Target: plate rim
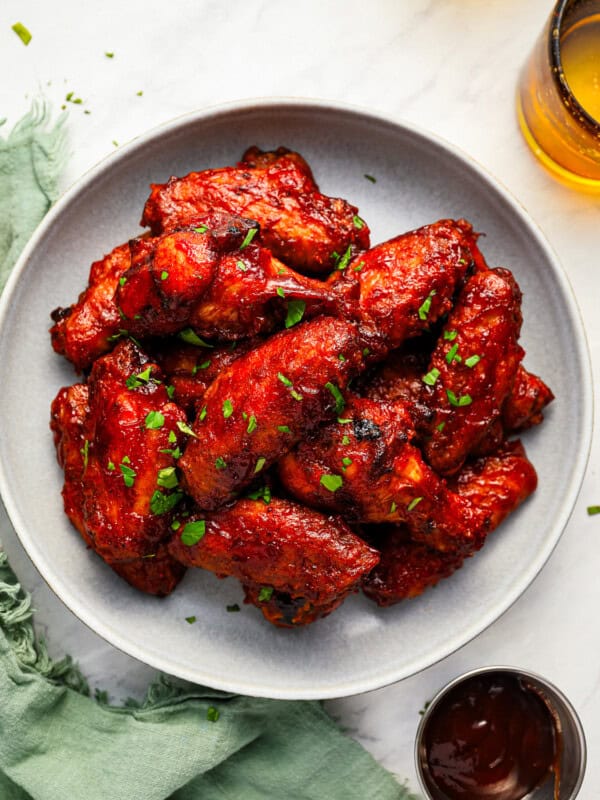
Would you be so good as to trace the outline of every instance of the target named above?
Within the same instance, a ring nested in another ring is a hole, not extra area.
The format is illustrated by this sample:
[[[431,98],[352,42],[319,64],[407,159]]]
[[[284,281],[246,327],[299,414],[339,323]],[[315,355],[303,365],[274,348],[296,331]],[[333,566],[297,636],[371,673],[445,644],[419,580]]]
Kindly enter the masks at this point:
[[[497,604],[468,628],[448,641],[443,653],[413,660],[408,667],[376,671],[377,676],[312,687],[271,688],[238,680],[221,680],[219,675],[202,675],[202,670],[191,670],[177,665],[175,671],[167,658],[146,653],[140,645],[133,643],[78,603],[64,586],[57,588],[47,560],[39,554],[13,499],[9,486],[6,465],[0,459],[0,492],[6,511],[21,545],[46,583],[66,607],[95,633],[116,648],[152,667],[196,684],[201,682],[217,689],[277,699],[332,699],[374,690],[414,675],[449,656],[484,631],[513,605],[539,575],[558,543],[573,511],[581,488],[590,453],[593,429],[593,385],[591,375],[591,356],[581,313],[566,272],[545,235],[523,206],[501,182],[469,154],[437,134],[394,115],[342,102],[296,97],[269,97],[215,104],[180,115],[153,127],[137,136],[87,170],[65,190],[34,231],[14,266],[0,298],[0,332],[4,329],[11,302],[30,257],[64,209],[110,167],[114,167],[153,141],[195,124],[242,112],[272,112],[277,109],[306,113],[323,112],[346,115],[370,123],[379,123],[432,144],[466,166],[503,199],[527,230],[535,236],[537,245],[550,263],[569,317],[577,334],[574,340],[577,357],[582,366],[583,381],[580,387],[582,439],[575,458],[562,508],[551,526],[552,536],[548,537],[516,589],[508,593],[505,602]]]

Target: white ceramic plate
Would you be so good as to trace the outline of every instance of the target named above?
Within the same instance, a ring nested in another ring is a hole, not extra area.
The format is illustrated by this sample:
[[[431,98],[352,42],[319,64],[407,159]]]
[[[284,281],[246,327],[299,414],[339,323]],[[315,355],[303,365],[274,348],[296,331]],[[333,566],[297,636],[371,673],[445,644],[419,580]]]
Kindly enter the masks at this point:
[[[564,274],[542,236],[515,200],[475,163],[444,142],[404,124],[355,109],[311,102],[281,100],[240,104],[196,113],[170,123],[122,148],[86,175],[50,212],[25,250],[5,291],[0,309],[0,385],[2,389],[2,415],[0,419],[0,487],[9,515],[28,554],[50,586],[80,619],[118,648],[155,667],[191,681],[251,695],[290,698],[337,697],[373,689],[418,672],[458,648],[495,620],[525,589],[545,563],[566,524],[582,480],[591,434],[591,393],[589,363],[581,321]],[[52,352],[47,331],[51,309],[71,303],[86,284],[90,262],[139,231],[138,223],[150,183],[193,170],[234,163],[251,143],[266,149],[285,144],[306,156],[323,191],[350,199],[371,226],[373,243],[443,217],[466,217],[485,235],[480,244],[490,264],[510,266],[524,290],[524,324],[522,342],[527,351],[526,365],[549,381],[557,397],[543,426],[526,434],[526,448],[539,473],[539,491],[492,536],[482,551],[451,578],[421,597],[384,611],[357,594],[329,617],[303,630],[278,630],[266,623],[257,609],[243,605],[240,613],[228,613],[225,606],[243,599],[238,583],[191,569],[178,589],[165,601],[146,596],[130,588],[84,546],[64,515],[61,496],[62,475],[56,460],[48,424],[50,403],[59,387],[76,379],[68,363]],[[195,625],[184,621],[190,615],[198,616]]]

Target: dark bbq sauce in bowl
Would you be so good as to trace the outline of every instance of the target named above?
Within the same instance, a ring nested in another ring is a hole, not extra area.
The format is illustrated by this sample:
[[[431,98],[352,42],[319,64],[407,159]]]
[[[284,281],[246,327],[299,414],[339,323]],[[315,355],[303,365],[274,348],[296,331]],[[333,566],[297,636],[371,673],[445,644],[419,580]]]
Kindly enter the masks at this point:
[[[425,728],[423,742],[427,756],[427,769],[431,781],[439,792],[432,795],[440,800],[520,800],[551,777],[558,762],[559,744],[554,717],[548,706],[535,690],[523,679],[506,673],[488,673],[475,676],[455,686],[435,706]]]

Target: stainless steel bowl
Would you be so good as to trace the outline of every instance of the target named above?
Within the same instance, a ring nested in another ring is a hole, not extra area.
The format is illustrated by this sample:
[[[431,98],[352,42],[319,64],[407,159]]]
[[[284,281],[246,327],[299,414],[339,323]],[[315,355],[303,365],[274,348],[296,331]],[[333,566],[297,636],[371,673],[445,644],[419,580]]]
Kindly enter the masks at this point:
[[[502,666],[491,666],[472,670],[457,677],[441,689],[429,704],[422,718],[416,734],[415,751],[416,767],[424,795],[429,800],[445,800],[446,795],[441,793],[433,781],[428,768],[426,751],[424,743],[424,733],[436,707],[449,691],[463,682],[476,676],[492,673],[504,673],[525,681],[547,704],[554,718],[559,735],[560,759],[560,769],[559,792],[556,798],[554,792],[554,781],[547,781],[536,789],[528,794],[524,800],[574,800],[578,794],[584,777],[586,764],[586,745],[583,729],[578,716],[570,702],[559,689],[540,675],[512,667]]]

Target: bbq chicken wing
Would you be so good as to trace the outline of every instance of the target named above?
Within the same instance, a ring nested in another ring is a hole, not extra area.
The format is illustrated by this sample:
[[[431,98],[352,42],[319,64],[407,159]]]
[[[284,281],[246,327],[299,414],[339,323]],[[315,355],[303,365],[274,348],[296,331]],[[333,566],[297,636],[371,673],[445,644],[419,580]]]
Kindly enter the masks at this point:
[[[218,376],[205,392],[201,409],[193,426],[193,434],[180,461],[185,487],[201,508],[212,510],[233,498],[236,493],[293,447],[307,431],[343,407],[342,393],[349,380],[364,367],[361,341],[355,326],[343,320],[326,317],[320,317],[273,336],[264,343],[236,360]]]
[[[518,342],[521,324],[520,291],[510,272],[503,269],[478,272],[467,283],[447,321],[431,359],[428,372],[423,379],[430,390],[431,397],[427,402],[435,411],[430,434],[425,446],[425,455],[432,467],[441,474],[451,474],[459,470],[468,454],[475,452],[492,424],[500,418],[503,405],[513,386],[518,367],[524,353]]]
[[[425,462],[420,451],[411,441],[414,435],[410,414],[403,405],[353,398],[348,404],[340,421],[327,423],[301,442],[296,449],[282,458],[279,463],[279,476],[283,486],[302,502],[317,508],[342,514],[348,521],[366,523],[405,523],[413,538],[439,550],[465,553],[479,549],[487,532],[487,520],[476,508],[448,489],[447,485]]]
[[[65,511],[88,546],[92,548],[119,574],[135,587],[151,594],[166,595],[175,588],[185,569],[173,560],[162,543],[170,532],[168,515],[161,517],[171,502],[156,483],[173,482],[172,458],[158,451],[161,444],[172,449],[175,445],[165,432],[163,442],[158,440],[159,430],[155,426],[164,418],[164,425],[171,423],[181,438],[174,421],[183,418],[174,405],[150,389],[143,400],[124,396],[142,388],[151,365],[134,352],[134,345],[121,344],[117,350],[97,363],[89,386],[80,383],[60,390],[52,405],[51,423],[59,461],[65,472],[63,495]],[[150,497],[147,472],[153,460],[156,468],[153,474],[155,486]],[[138,389],[127,389],[126,380],[136,373],[142,377],[130,383],[138,383]],[[121,454],[139,447],[141,451],[131,456]],[[157,412],[148,419],[150,411]]]
[[[194,514],[177,530],[169,546],[170,554],[183,564],[207,569],[221,576],[234,576],[245,585],[247,599],[261,609],[269,621],[281,626],[305,624],[328,613],[340,604],[346,596],[357,588],[361,580],[378,562],[378,554],[352,532],[341,519],[326,516],[282,499],[272,498],[268,504],[260,500],[242,499],[229,508],[205,515],[200,519]]]
[[[350,249],[357,252],[369,248],[369,228],[358,216],[358,209],[341,199],[328,197],[320,193],[308,166],[302,157],[283,148],[271,153],[263,153],[256,148],[250,148],[237,166],[193,172],[182,178],[172,177],[166,184],[153,184],[142,217],[142,225],[149,226],[154,235],[195,224],[207,212],[218,209],[256,221],[261,227],[260,240],[277,258],[302,271],[314,273],[330,272],[335,265],[335,253],[340,257]]]

